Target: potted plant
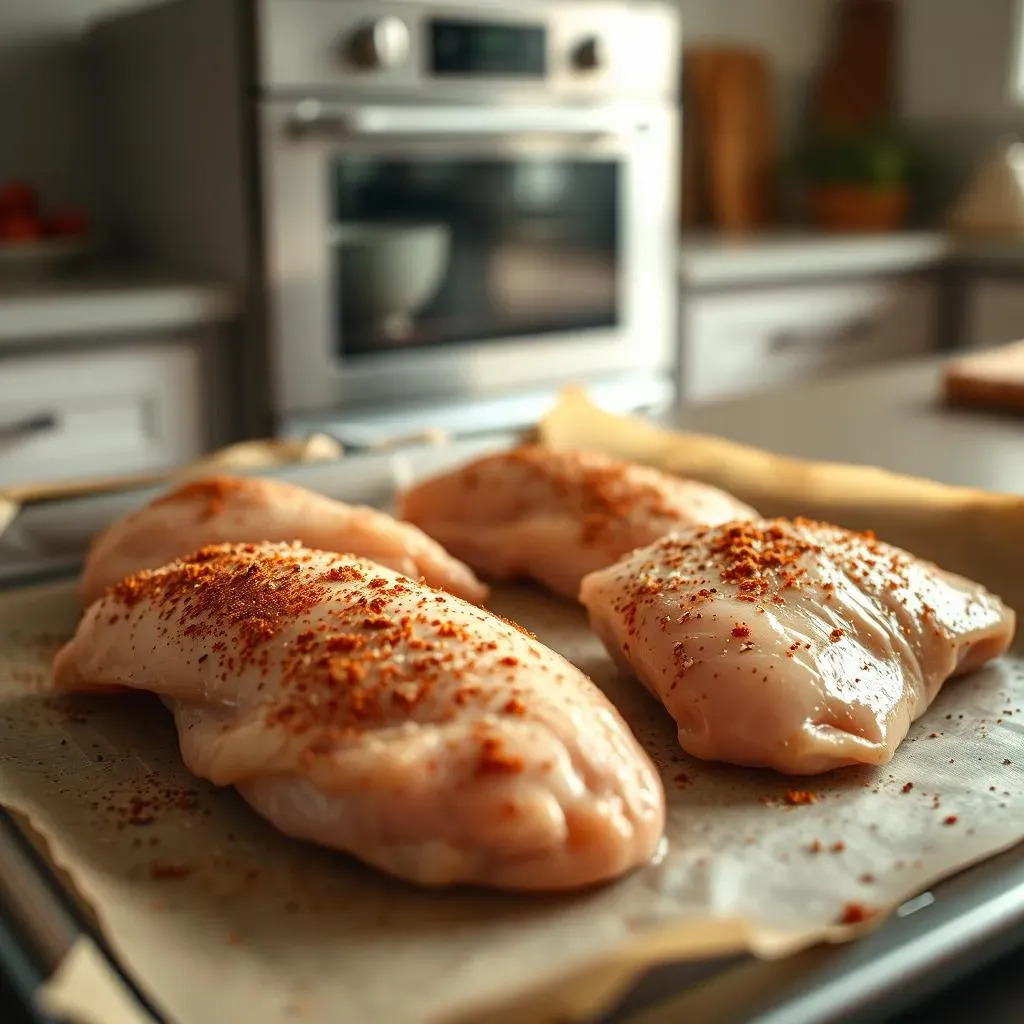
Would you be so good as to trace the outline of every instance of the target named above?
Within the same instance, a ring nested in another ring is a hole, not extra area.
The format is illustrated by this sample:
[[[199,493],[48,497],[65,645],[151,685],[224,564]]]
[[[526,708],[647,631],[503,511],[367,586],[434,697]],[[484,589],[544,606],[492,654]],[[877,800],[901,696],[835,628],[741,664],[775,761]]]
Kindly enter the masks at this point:
[[[905,221],[909,206],[912,179],[916,170],[914,155],[908,145],[891,132],[878,130],[859,132],[821,132],[809,138],[798,155],[797,174],[806,191],[810,216],[815,225],[825,230],[841,232],[878,232],[898,229]]]

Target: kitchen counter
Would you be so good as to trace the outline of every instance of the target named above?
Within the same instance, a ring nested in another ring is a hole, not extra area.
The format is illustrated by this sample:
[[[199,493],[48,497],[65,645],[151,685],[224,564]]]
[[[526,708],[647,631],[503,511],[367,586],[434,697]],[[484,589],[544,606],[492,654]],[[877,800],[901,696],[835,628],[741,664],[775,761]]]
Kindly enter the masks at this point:
[[[795,457],[874,464],[898,472],[933,478],[947,483],[1024,494],[1024,420],[944,407],[939,401],[942,357],[885,364],[803,385],[676,411],[665,417],[669,423],[689,430],[712,433]]]
[[[29,282],[0,281],[0,346],[32,344],[58,340],[64,343],[96,336],[134,331],[149,331],[225,322],[235,317],[236,305],[231,291],[224,286],[127,271],[57,278],[51,281]]]
[[[780,231],[756,235],[731,237],[712,233],[683,233],[679,248],[679,273],[682,286],[694,289],[754,286],[768,282],[908,273],[933,269],[954,263],[997,271],[1024,272],[1024,239],[958,239],[939,231],[902,232],[864,235],[831,235],[806,231]]]
[[[935,267],[948,259],[953,249],[949,238],[940,232],[901,233],[855,236],[836,236],[810,232],[770,232],[748,237],[730,237],[714,234],[684,234],[678,251],[681,282],[689,288],[747,286],[764,282],[815,277],[836,277],[905,272]]]

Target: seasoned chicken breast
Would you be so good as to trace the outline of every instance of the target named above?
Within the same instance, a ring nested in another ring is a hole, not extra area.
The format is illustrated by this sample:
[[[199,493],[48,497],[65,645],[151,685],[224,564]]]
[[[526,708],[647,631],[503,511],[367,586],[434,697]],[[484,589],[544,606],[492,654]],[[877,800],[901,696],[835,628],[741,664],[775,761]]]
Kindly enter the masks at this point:
[[[483,574],[498,579],[533,578],[564,597],[577,598],[581,578],[678,527],[757,517],[757,512],[718,489],[596,453],[556,450],[536,444],[481,458],[457,470],[427,480],[410,489],[400,498],[399,515],[416,525]]]
[[[83,571],[80,594],[86,607],[117,581],[142,570],[162,566],[205,545],[223,543],[300,542],[313,548],[357,554],[413,578],[423,577],[427,582],[475,603],[485,601],[488,591],[469,568],[416,528],[372,507],[349,505],[278,479],[215,476],[190,482],[159,497],[146,506],[109,527],[92,544]]]
[[[623,669],[634,672],[675,718],[681,747],[698,757],[804,775],[855,763],[882,764],[890,760],[914,720],[929,707],[946,678],[973,670],[1007,650],[1015,632],[1015,613],[980,586],[863,534],[807,520],[764,520],[698,528],[668,536],[582,581],[581,596],[594,629]]]
[[[664,825],[664,796],[657,772],[615,709],[585,675],[519,628],[475,606],[365,560],[286,545],[223,545],[119,582],[87,610],[75,637],[57,655],[53,671],[57,689],[120,687],[150,690],[164,697],[175,714],[183,757],[190,770],[220,785],[234,785],[255,809],[289,835],[345,850],[397,876],[429,886],[465,883],[519,890],[569,890],[614,878],[647,861],[656,850]]]

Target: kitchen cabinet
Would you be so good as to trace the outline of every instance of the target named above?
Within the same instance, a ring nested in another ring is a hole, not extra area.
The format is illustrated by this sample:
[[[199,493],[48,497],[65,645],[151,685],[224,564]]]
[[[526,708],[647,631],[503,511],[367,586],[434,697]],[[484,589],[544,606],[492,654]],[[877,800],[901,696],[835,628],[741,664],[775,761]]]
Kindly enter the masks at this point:
[[[967,280],[965,287],[965,335],[964,348],[977,349],[1024,339],[1024,277],[972,277]]]
[[[191,461],[215,447],[238,437],[238,387],[226,371],[237,336],[237,310],[232,292],[217,284],[176,280],[143,269],[112,268],[52,279],[0,282],[0,486],[73,481],[160,472]]]
[[[735,290],[682,293],[680,383],[683,399],[692,402],[711,401],[930,351],[936,346],[940,295],[938,285],[927,275],[865,280],[815,282]]]
[[[54,482],[160,471],[192,461],[216,442],[219,427],[209,393],[208,353],[190,336],[124,342],[120,339],[69,348],[0,349],[0,486],[37,481]]]

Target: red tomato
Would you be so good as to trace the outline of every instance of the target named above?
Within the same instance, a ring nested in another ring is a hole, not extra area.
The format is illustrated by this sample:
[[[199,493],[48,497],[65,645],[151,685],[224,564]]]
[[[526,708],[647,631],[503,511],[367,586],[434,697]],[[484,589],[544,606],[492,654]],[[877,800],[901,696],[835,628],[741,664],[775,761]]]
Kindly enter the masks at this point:
[[[45,219],[45,229],[47,234],[55,237],[78,238],[86,236],[89,231],[89,223],[88,218],[84,211],[77,207],[67,207],[52,211]]]
[[[34,188],[26,182],[11,180],[0,183],[0,214],[17,214],[34,216],[38,208],[38,197]]]
[[[31,215],[17,214],[0,215],[0,241],[12,242],[33,240],[41,238],[43,234],[43,227],[39,219]]]

